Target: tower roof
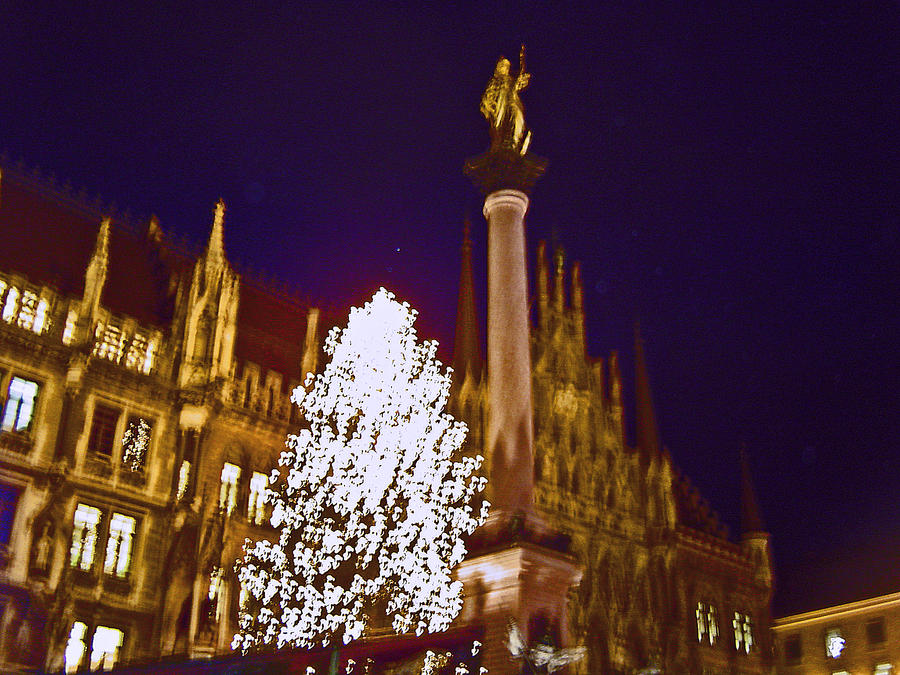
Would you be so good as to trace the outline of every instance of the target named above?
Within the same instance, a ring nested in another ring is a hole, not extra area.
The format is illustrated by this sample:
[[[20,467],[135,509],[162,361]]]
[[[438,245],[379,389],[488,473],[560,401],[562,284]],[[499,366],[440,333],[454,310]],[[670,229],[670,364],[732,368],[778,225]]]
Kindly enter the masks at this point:
[[[761,516],[753,485],[749,462],[746,450],[742,447],[740,452],[741,472],[741,530],[744,535],[751,533],[763,532],[767,531]]]
[[[461,263],[458,302],[452,366],[456,375],[454,382],[460,384],[469,374],[477,380],[481,378],[483,364],[474,294],[474,287],[471,254],[472,245],[470,233],[471,225],[468,216],[464,222],[464,235],[461,250]]]

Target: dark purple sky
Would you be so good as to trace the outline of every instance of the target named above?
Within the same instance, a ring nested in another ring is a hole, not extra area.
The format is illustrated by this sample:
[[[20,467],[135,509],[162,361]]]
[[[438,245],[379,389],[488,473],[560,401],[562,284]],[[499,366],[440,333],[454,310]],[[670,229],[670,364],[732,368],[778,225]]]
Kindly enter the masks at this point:
[[[618,3],[609,7],[495,4],[427,9],[365,7],[230,9],[147,2],[142,13],[112,4],[88,10],[13,1],[0,22],[0,149],[137,213],[157,213],[164,229],[204,239],[217,197],[227,201],[226,246],[231,257],[289,280],[326,307],[357,305],[379,284],[389,286],[421,310],[421,331],[451,345],[463,214],[480,214],[479,197],[460,171],[464,160],[487,146],[487,128],[478,111],[479,98],[500,53],[513,58],[524,40],[533,79],[524,99],[535,151],[549,158],[550,170],[535,191],[529,223],[529,247],[542,237],[559,243],[583,262],[591,354],[621,349],[631,378],[632,322],[641,317],[663,441],[727,522],[737,529],[739,445],[746,442],[777,559],[777,613],[900,588],[900,454],[898,450],[898,122],[900,118],[900,18],[897,3],[866,3],[866,9],[778,3]],[[485,233],[480,218],[474,227],[477,271],[483,286]]]

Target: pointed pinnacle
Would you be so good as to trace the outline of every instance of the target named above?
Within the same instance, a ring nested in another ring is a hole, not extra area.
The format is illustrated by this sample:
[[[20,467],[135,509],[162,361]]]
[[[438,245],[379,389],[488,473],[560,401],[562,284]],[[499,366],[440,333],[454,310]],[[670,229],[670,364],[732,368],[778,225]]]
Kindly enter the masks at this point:
[[[225,257],[224,244],[224,219],[226,207],[224,201],[220,198],[217,202],[214,211],[214,221],[210,236],[207,250],[210,258],[221,259]]]

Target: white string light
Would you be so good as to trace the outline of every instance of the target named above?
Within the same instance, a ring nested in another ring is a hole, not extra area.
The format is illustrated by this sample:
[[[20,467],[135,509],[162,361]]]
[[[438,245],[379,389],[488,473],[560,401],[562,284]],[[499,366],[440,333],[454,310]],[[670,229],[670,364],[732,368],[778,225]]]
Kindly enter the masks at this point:
[[[467,553],[462,539],[485,521],[488,503],[477,510],[471,504],[487,481],[476,473],[483,459],[459,456],[467,427],[443,411],[449,398],[450,374],[436,358],[437,342],[418,342],[413,328],[417,312],[382,288],[363,308],[352,308],[346,329],[333,328],[324,346],[331,359],[325,370],[294,391],[292,398],[305,420],[299,433],[289,436],[267,491],[272,525],[279,529],[278,541],[245,542],[245,556],[235,567],[247,594],[232,647],[246,651],[265,646],[311,646],[352,641],[363,634],[376,601],[382,601],[395,632],[437,632],[447,629],[462,607],[462,584],[450,575]]]

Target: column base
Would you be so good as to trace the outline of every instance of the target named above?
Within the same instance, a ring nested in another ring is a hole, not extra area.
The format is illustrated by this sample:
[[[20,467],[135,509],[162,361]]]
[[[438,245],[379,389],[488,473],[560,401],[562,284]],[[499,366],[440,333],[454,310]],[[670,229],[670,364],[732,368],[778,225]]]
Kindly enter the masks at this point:
[[[491,675],[516,675],[521,672],[521,660],[514,659],[508,645],[511,624],[515,623],[527,645],[549,637],[559,647],[568,646],[570,641],[566,606],[569,589],[581,582],[581,571],[573,556],[526,541],[494,549],[477,552],[457,568],[456,577],[464,583],[464,606],[457,623],[483,625],[485,630],[482,664]]]

